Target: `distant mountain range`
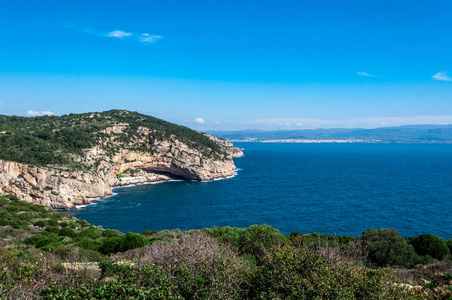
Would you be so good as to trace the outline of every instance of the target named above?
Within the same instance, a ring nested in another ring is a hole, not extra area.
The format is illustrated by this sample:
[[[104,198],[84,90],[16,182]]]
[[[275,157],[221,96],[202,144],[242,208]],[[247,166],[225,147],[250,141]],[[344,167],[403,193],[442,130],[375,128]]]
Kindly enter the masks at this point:
[[[271,131],[257,130],[223,131],[210,131],[209,133],[218,137],[234,141],[252,141],[287,140],[350,140],[368,142],[392,142],[421,143],[452,143],[452,125],[408,125],[410,126],[386,127],[371,129],[356,128],[350,129],[339,128],[327,129],[291,130],[275,130]]]

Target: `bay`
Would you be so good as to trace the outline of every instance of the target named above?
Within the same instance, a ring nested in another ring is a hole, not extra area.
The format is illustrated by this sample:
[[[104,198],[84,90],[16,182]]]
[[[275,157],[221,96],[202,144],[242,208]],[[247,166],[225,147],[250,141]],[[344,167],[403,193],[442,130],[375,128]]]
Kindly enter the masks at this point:
[[[87,220],[91,224],[120,230],[124,232],[133,231],[175,229],[185,230],[216,226],[247,227],[253,224],[269,224],[287,235],[291,232],[360,235],[364,230],[372,228],[396,228],[404,237],[428,233],[448,239],[452,238],[452,215],[450,207],[452,198],[452,144],[313,144],[262,143],[234,143],[244,149],[245,157],[234,159],[239,173],[232,178],[207,182],[179,181],[114,188],[114,196],[95,200],[93,205],[66,211],[78,218]]]

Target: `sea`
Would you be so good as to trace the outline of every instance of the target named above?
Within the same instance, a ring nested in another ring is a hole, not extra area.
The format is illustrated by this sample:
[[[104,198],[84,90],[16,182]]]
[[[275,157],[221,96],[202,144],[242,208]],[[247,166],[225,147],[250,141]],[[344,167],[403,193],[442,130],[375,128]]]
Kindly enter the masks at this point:
[[[293,232],[359,236],[366,229],[395,228],[403,236],[408,237],[428,233],[447,239],[452,239],[452,144],[435,144],[321,143],[317,144],[273,143],[233,143],[238,147],[243,148],[245,156],[234,160],[238,169],[236,175],[230,178],[206,182],[191,181],[187,180],[113,188],[113,196],[97,199],[90,205],[66,211],[71,214],[92,224],[127,232],[131,231],[139,233],[145,230],[179,229],[184,230],[218,226],[247,227],[253,224],[269,224],[287,235]]]

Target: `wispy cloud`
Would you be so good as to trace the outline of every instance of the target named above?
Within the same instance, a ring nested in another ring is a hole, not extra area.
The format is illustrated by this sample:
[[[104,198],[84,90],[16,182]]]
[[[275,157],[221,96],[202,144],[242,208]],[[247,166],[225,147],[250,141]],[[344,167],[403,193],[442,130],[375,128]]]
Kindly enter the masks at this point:
[[[154,43],[162,39],[162,37],[158,35],[152,35],[145,33],[143,34],[141,34],[140,38],[141,42],[146,43]]]
[[[205,124],[206,123],[204,119],[199,117],[195,119],[195,122],[201,124]]]
[[[108,37],[115,37],[120,38],[132,36],[132,33],[128,32],[126,32],[119,30],[114,30],[116,31],[112,31],[107,34]]]
[[[448,74],[447,72],[440,72],[436,73],[436,74],[432,76],[432,79],[442,81],[452,81],[452,79]]]
[[[372,75],[365,72],[357,72],[357,75],[368,77],[377,77],[374,75]]]
[[[121,30],[115,30],[107,32],[101,31],[88,27],[83,27],[76,24],[70,23],[63,23],[63,26],[66,28],[72,29],[83,33],[95,36],[113,38],[128,40],[133,41],[147,45],[153,44],[162,39],[162,36],[148,33],[137,33],[129,32]]]
[[[28,110],[26,114],[29,116],[40,116],[47,115],[51,116],[56,114],[50,111],[38,111]]]

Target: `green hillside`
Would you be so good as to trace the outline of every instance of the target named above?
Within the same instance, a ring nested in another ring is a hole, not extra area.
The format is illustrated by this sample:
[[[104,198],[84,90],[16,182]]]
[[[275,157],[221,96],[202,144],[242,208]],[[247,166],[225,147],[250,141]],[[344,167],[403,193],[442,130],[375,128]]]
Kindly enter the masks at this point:
[[[111,155],[115,153],[119,148],[125,148],[152,152],[156,142],[168,139],[172,136],[191,147],[198,150],[207,157],[221,158],[226,155],[218,145],[203,134],[185,127],[170,123],[160,119],[135,112],[120,110],[111,110],[106,112],[96,113],[72,114],[60,116],[21,117],[0,115],[0,159],[39,166],[54,165],[63,165],[74,168],[87,168],[82,164],[77,162],[76,156],[83,154],[83,150],[94,146],[99,145]],[[140,137],[139,127],[147,128],[153,131],[144,143],[137,144],[133,142],[136,138]],[[107,128],[119,124],[128,124],[123,132],[106,134],[101,132]]]

